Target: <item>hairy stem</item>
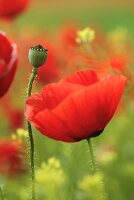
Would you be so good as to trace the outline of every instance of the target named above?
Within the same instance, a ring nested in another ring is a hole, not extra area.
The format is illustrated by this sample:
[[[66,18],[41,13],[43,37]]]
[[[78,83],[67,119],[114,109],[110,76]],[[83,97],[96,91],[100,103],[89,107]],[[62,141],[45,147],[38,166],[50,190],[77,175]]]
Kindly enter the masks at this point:
[[[34,140],[32,132],[32,128],[30,123],[31,122],[27,121],[27,125],[29,137],[30,147],[30,160],[31,168],[32,184],[32,200],[36,200],[35,193],[35,162],[34,164],[35,157],[34,159],[35,153],[35,149]],[[38,69],[37,68],[33,68],[29,81],[27,91],[27,98],[31,96],[31,94],[33,83],[38,72]]]
[[[87,139],[88,144],[90,152],[92,164],[92,167],[93,173],[96,173],[96,164],[95,157],[93,149],[93,147],[91,139]]]
[[[93,174],[100,173],[101,176],[102,172],[101,174],[99,171],[96,166],[96,162],[94,153],[93,149],[93,145],[91,139],[87,139],[88,144],[90,152],[92,164],[92,168]],[[105,191],[103,177],[101,178],[103,179],[98,182],[99,186],[99,192],[100,190],[99,195],[97,199],[100,200],[106,200],[107,198],[106,192]]]

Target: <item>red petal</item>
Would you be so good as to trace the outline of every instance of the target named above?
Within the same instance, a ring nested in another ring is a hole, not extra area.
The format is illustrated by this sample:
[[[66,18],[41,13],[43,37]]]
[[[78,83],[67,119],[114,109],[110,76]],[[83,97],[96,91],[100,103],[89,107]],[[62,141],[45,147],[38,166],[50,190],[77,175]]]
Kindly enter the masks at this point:
[[[28,5],[30,1],[31,0],[9,0],[11,1],[7,0],[0,0],[0,16],[1,18],[10,19],[14,17],[20,13],[24,10],[25,10]]]
[[[56,131],[55,123],[58,124],[58,128],[57,132],[58,132],[57,136],[55,136],[55,139],[61,140],[59,139],[63,137],[63,132],[65,132],[65,130],[66,126],[64,126],[64,122],[60,121],[58,118],[53,115],[51,115],[51,111],[45,108],[47,107],[45,103],[47,102],[43,101],[42,96],[41,94],[35,94],[28,98],[28,100],[26,102],[26,108],[25,115],[26,117],[38,130],[46,135],[48,134],[49,138],[52,133],[53,130]],[[36,115],[43,110],[45,110],[45,120],[46,119],[48,120],[48,124],[46,120],[45,123],[45,128],[44,125],[43,118],[44,116],[40,117],[40,120],[38,120],[36,119]],[[64,135],[65,141],[73,141],[71,142],[75,141],[67,135]],[[51,127],[50,124],[50,120],[51,122]],[[69,131],[70,133],[70,130]]]
[[[44,100],[46,103],[46,108],[51,109],[55,108],[58,104],[71,94],[83,88],[83,86],[69,83],[58,83],[54,84],[50,84],[44,87],[42,91],[43,102]]]
[[[12,47],[6,36],[3,32],[0,32],[0,61],[1,59],[4,60],[7,64],[9,62],[11,58],[12,48]]]
[[[94,71],[88,70],[84,70],[86,71],[79,71],[75,73],[68,76],[60,81],[61,82],[67,82],[71,83],[78,84],[85,86],[88,86],[95,83],[99,81],[99,79],[97,75]]]
[[[49,48],[49,55],[44,65],[45,66],[40,67],[38,73],[39,81],[44,84],[52,82],[58,78],[59,74],[59,62],[57,58],[57,56],[55,52],[57,49],[54,48],[49,42],[45,42],[45,44],[42,40],[41,42],[48,50]]]
[[[1,97],[6,93],[9,88],[11,83],[12,83],[16,70],[17,64],[17,52],[16,45],[12,45],[12,54],[9,62],[6,67],[5,71],[4,69],[3,71],[0,75],[0,97]]]
[[[34,121],[36,114],[46,108],[46,105],[44,101],[43,103],[42,95],[40,94],[35,94],[31,96],[30,96],[26,102],[26,104],[25,115],[28,120],[34,123]]]
[[[51,110],[46,109],[46,110],[39,113],[39,116],[38,113],[36,119],[35,117],[36,125],[35,127],[43,134],[51,138],[62,141],[67,142],[76,142],[77,140],[70,135],[74,134],[72,132],[65,122],[61,119],[57,115],[50,111]]]
[[[41,132],[49,137],[59,140],[69,142],[68,137],[73,139],[71,141],[76,141],[81,140],[85,138],[91,137],[94,133],[101,130],[105,128],[105,127],[112,117],[115,111],[121,97],[126,82],[126,78],[122,76],[118,75],[116,76],[112,76],[107,79],[103,81],[81,90],[71,95],[67,98],[57,107],[51,111],[46,110],[37,114],[36,119],[38,122],[40,128],[39,129]]]

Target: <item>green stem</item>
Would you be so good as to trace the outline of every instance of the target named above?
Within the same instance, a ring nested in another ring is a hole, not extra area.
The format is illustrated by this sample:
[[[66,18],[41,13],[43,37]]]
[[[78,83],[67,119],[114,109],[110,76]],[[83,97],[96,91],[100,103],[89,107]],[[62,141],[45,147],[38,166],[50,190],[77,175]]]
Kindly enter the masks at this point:
[[[30,147],[30,158],[31,168],[32,184],[32,200],[35,200],[36,199],[35,194],[35,167],[34,160],[35,152],[34,141],[32,132],[32,128],[30,123],[31,122],[27,121],[27,125],[29,137]],[[31,96],[32,86],[36,76],[38,72],[38,69],[37,68],[33,68],[29,81],[28,86],[27,93],[27,97],[30,97]]]
[[[96,164],[95,157],[93,149],[93,147],[91,139],[87,139],[88,144],[90,152],[92,163],[92,167],[93,173],[96,173]]]
[[[31,96],[32,86],[36,76],[38,72],[38,68],[33,68],[29,81],[28,86],[27,93],[27,97]]]
[[[96,162],[95,160],[95,157],[93,149],[93,147],[91,139],[87,139],[88,144],[91,156],[92,163],[92,167],[93,173],[94,175],[97,171]],[[99,185],[100,190],[98,199],[102,200],[106,200],[107,198],[105,191],[103,180],[102,179],[99,183],[100,187]]]

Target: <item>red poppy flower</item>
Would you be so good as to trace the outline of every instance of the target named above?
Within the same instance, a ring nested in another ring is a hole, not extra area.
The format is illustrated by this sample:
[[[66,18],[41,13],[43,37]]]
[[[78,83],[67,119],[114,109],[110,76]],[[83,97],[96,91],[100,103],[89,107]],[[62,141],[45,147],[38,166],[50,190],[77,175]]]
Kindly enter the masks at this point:
[[[14,108],[15,109],[10,110],[9,112],[10,112],[8,116],[9,124],[9,128],[12,130],[17,130],[15,129],[23,127],[24,121],[23,117],[24,115],[22,110]]]
[[[59,70],[58,65],[59,67],[58,59],[57,57],[55,48],[49,43],[47,41],[44,45],[43,41],[41,44],[46,48],[48,49],[48,57],[44,65],[45,66],[40,67],[39,70],[38,75],[39,79],[38,80],[39,82],[44,84],[49,83],[57,79],[59,75]]]
[[[12,141],[8,139],[0,139],[0,173],[3,174],[3,173],[7,175],[13,176],[26,171],[26,166],[24,157],[25,154],[23,148],[24,150],[24,148],[21,142],[16,141]]]
[[[17,130],[15,129],[23,127],[24,123],[24,118],[23,120],[24,116],[23,118],[24,115],[22,110],[20,109],[19,109],[12,107],[6,107],[8,108],[3,108],[5,112],[6,116],[8,120],[8,124],[10,129],[13,130]]]
[[[0,0],[0,17],[2,18],[11,19],[13,18],[20,13],[25,10],[28,5],[30,0]]]
[[[123,72],[125,69],[126,71],[127,65],[128,67],[129,60],[127,55],[113,55],[115,56],[111,56],[109,59],[110,64],[113,69]]]
[[[4,33],[0,32],[0,97],[2,97],[7,91],[9,87],[13,80],[15,74],[17,63],[17,51],[16,46],[15,44],[11,44],[8,39]]]
[[[101,133],[113,116],[122,95],[126,81],[125,77],[121,75],[113,75],[109,76],[102,80],[101,81],[94,71],[84,70],[86,71],[80,71],[68,76],[59,82],[54,84],[50,84],[44,87],[41,93],[33,95],[27,100],[26,105],[26,110],[25,115],[28,120],[43,134],[51,138],[62,141],[67,142],[75,142],[95,136],[99,135]]]
[[[78,46],[77,41],[76,43],[77,32],[79,28],[75,23],[69,23],[63,26],[58,34],[60,37],[59,37],[61,42],[62,42],[63,47],[65,48],[76,47]]]
[[[7,120],[8,120],[8,127],[12,130],[16,130],[18,128],[22,128],[24,124],[24,118],[23,109],[18,108],[12,104],[12,102],[9,95],[5,95],[3,99],[1,100],[0,104],[2,108]]]

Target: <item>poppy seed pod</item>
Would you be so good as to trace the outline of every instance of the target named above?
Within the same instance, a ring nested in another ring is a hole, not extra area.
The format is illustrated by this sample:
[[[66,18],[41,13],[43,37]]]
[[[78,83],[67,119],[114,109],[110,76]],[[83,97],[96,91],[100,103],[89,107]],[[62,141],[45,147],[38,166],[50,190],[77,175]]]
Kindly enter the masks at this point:
[[[44,48],[40,45],[36,45],[38,46],[30,47],[28,57],[31,64],[34,68],[37,68],[43,65],[45,62],[47,58],[47,52],[48,50]]]

